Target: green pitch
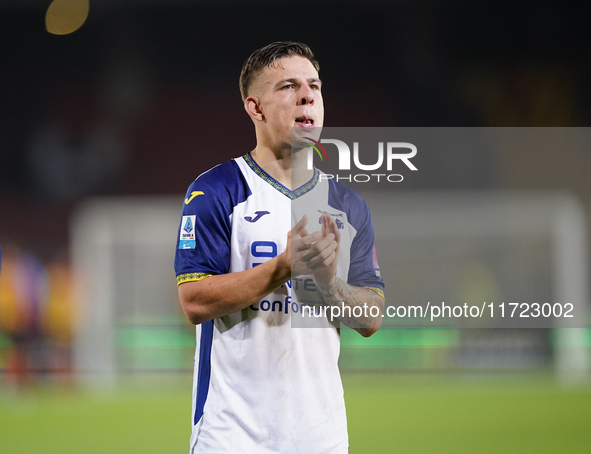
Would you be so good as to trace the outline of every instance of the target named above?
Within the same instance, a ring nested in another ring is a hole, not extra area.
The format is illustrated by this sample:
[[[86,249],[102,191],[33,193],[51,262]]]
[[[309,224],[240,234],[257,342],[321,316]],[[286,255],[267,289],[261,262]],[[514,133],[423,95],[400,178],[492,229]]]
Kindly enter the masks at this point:
[[[558,388],[552,381],[515,376],[502,379],[487,379],[473,376],[463,377],[439,375],[429,376],[418,374],[404,377],[370,376],[350,376],[345,379],[345,389],[348,413],[351,453],[427,453],[432,454],[455,453],[503,454],[580,453],[591,453],[591,392],[589,388],[570,391]]]
[[[520,453],[588,453],[591,447],[591,392],[589,388],[566,390],[559,388],[551,380],[519,376],[509,376],[503,379],[477,376],[352,374],[343,376],[348,411],[351,453],[369,454],[390,453]],[[0,452],[9,454],[34,453],[79,454],[188,453],[190,401],[190,376],[173,384],[162,383],[157,386],[134,386],[115,393],[94,396],[52,388],[29,390],[16,396],[5,388],[0,390]]]

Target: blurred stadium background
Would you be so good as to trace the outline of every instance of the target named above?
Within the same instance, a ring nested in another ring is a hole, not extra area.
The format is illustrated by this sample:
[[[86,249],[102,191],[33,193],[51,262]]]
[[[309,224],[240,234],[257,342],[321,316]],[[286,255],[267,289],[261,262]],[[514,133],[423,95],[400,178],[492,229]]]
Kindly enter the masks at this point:
[[[45,19],[51,0],[0,1],[0,247],[0,452],[187,452],[194,331],[179,309],[172,266],[177,222],[186,186],[202,171],[254,148],[254,133],[239,99],[238,78],[242,63],[253,50],[276,39],[306,41],[320,58],[327,126],[482,127],[586,127],[591,122],[591,71],[588,54],[590,4],[579,2],[395,2],[319,1],[312,5],[257,1],[113,0],[91,1],[88,16],[78,30],[62,36],[48,33]],[[350,424],[351,452],[513,452],[590,452],[591,394],[589,387],[590,330],[528,329],[472,329],[387,326],[368,340],[343,329],[341,359]],[[437,209],[449,208],[459,218],[494,194],[508,194],[522,205],[521,217],[533,230],[478,239],[412,235],[412,221],[378,233],[380,263],[390,273],[386,279],[388,302],[405,305],[431,297],[469,300],[509,295],[520,301],[565,301],[561,285],[573,274],[581,277],[570,289],[588,305],[591,149],[542,144],[517,150],[499,147],[438,156],[399,186],[384,215],[438,223]],[[544,231],[528,209],[540,202],[571,233],[578,247],[562,256],[551,226]],[[385,202],[384,193],[372,194],[371,206]],[[63,0],[83,10],[84,1]]]

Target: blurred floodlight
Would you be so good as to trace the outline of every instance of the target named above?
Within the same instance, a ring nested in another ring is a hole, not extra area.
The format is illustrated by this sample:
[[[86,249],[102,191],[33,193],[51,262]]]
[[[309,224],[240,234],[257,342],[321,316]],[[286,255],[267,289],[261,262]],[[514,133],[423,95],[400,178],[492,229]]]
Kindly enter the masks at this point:
[[[46,15],[46,27],[48,32],[57,35],[64,35],[72,33],[82,26],[88,17],[89,9],[89,0],[54,0],[49,6]]]

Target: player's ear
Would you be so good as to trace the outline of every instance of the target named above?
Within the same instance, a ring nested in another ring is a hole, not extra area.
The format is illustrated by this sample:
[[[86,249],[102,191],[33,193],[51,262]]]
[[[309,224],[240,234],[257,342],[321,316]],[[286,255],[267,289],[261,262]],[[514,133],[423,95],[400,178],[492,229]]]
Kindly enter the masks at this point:
[[[256,121],[264,121],[264,116],[262,110],[260,106],[260,101],[258,97],[250,96],[245,99],[244,103],[244,107],[246,111],[251,118]]]

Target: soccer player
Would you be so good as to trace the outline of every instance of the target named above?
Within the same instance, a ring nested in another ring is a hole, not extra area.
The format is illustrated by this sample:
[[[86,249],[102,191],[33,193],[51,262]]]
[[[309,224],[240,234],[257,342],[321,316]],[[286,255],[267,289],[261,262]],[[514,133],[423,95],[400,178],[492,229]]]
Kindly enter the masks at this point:
[[[323,125],[324,110],[317,62],[307,45],[293,42],[276,42],[254,52],[245,62],[239,82],[245,109],[255,125],[257,145],[250,153],[217,166],[199,176],[187,190],[178,235],[175,263],[180,302],[187,317],[197,328],[190,453],[322,454],[349,452],[343,391],[338,368],[339,330],[327,321],[323,329],[307,326],[296,328],[292,322],[313,304],[366,309],[362,316],[341,313],[340,321],[368,337],[380,328],[384,287],[375,257],[374,236],[368,207],[358,194],[344,185],[322,177],[320,170],[302,168],[308,148],[292,144],[292,127],[306,135]],[[374,316],[368,315],[367,308],[373,309]]]

